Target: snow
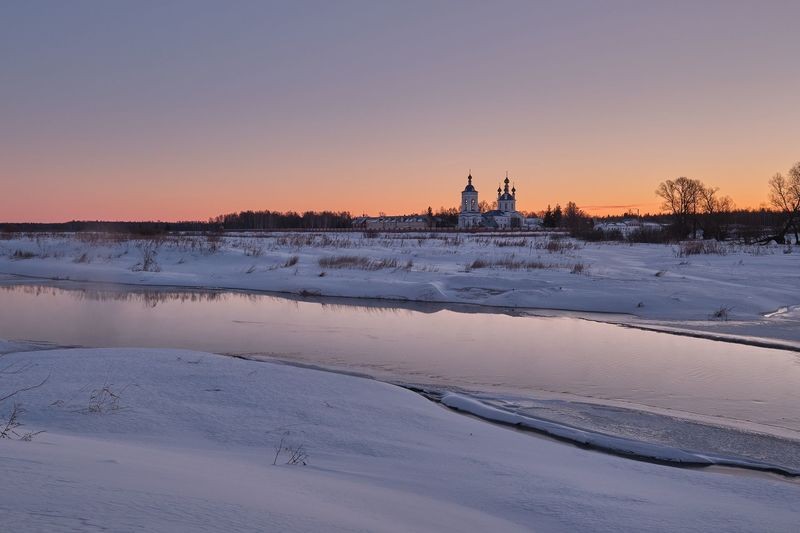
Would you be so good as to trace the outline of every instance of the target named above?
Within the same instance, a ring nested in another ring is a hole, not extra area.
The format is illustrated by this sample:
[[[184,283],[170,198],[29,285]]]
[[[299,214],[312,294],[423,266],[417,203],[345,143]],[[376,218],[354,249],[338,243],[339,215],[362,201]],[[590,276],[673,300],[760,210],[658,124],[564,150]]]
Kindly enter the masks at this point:
[[[38,341],[37,342],[31,341],[9,341],[0,339],[0,355],[7,353],[39,349],[43,349],[51,346],[50,343]]]
[[[274,291],[294,294],[439,302],[616,314],[603,320],[738,337],[776,339],[793,348],[800,348],[800,315],[795,311],[800,303],[800,250],[787,246],[749,246],[722,244],[716,248],[722,253],[683,256],[678,245],[586,243],[539,234],[386,234],[370,239],[359,233],[244,233],[215,238],[172,235],[153,240],[91,234],[15,235],[0,241],[0,274],[114,283]],[[370,267],[320,268],[320,258],[361,257]],[[492,264],[525,263],[531,268],[471,268],[476,259]],[[158,271],[142,271],[145,250],[153,251]]]
[[[707,466],[711,465],[732,466],[765,471],[774,471],[793,476],[800,476],[800,471],[772,464],[746,460],[728,456],[696,452],[659,444],[642,441],[579,428],[545,419],[528,416],[495,407],[458,393],[446,393],[441,400],[443,404],[454,409],[474,415],[484,419],[533,430],[576,443],[622,455],[669,463]]]
[[[799,518],[800,485],[777,477],[741,475],[637,462],[560,443],[456,413],[407,390],[373,380],[303,368],[179,350],[137,349],[75,349],[31,351],[3,355],[3,364],[34,365],[23,373],[1,376],[0,387],[10,389],[51,376],[45,385],[20,395],[27,431],[46,430],[29,442],[0,440],[0,464],[5,488],[0,504],[3,529],[25,531],[81,530],[148,531],[586,531],[795,531]],[[302,444],[309,453],[307,466],[286,464],[285,453],[274,467],[275,446],[283,439],[290,447]],[[119,396],[118,402],[91,400],[92,392],[105,387]]]
[[[2,340],[0,340],[0,353],[6,353],[15,351],[19,351],[20,347],[19,343]]]

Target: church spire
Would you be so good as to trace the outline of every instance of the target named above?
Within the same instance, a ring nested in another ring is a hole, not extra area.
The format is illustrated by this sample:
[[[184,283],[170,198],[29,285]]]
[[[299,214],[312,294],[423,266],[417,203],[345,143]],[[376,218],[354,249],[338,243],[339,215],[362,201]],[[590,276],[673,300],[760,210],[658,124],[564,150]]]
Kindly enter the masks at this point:
[[[468,175],[468,182],[464,189],[463,193],[477,193],[476,189],[475,188],[472,183],[472,180],[471,169]]]

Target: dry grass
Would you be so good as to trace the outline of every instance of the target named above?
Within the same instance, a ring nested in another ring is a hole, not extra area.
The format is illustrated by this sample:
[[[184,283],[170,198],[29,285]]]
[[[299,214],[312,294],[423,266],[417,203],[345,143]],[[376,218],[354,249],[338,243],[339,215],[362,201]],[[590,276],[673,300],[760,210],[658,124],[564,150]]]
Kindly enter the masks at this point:
[[[256,242],[249,243],[245,243],[243,247],[244,255],[252,257],[259,257],[263,255],[264,251],[264,247]]]
[[[17,249],[12,255],[11,253],[11,258],[15,260],[20,260],[31,259],[37,255],[33,253],[28,251],[20,250],[22,249]]]
[[[512,256],[497,260],[493,260],[477,259],[472,262],[469,267],[471,269],[494,268],[502,268],[512,270],[527,270],[542,269],[557,268],[557,266],[543,263],[539,261],[521,260],[514,259]]]
[[[389,268],[398,268],[398,262],[396,258],[389,258],[377,259],[359,256],[341,255],[320,258],[318,262],[320,267],[331,269],[357,269],[373,271]]]
[[[729,248],[715,240],[710,240],[706,241],[687,241],[681,242],[677,253],[678,257],[684,257],[692,255],[703,255],[707,254],[720,255],[727,255],[729,251]]]
[[[556,238],[551,238],[544,241],[537,241],[533,247],[537,249],[543,249],[550,253],[563,253],[569,251],[575,250],[579,248],[578,244],[572,241]]]
[[[476,237],[474,243],[485,246],[492,245],[496,247],[526,247],[530,244],[527,238],[500,238]]]

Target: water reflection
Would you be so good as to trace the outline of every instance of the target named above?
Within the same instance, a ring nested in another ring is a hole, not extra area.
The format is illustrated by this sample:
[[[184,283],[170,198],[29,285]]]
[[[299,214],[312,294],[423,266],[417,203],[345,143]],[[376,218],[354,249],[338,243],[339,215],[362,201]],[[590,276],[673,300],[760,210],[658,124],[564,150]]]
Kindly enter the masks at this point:
[[[418,302],[390,302],[347,298],[303,296],[289,293],[278,295],[271,293],[246,291],[195,289],[150,287],[75,283],[60,283],[36,284],[13,282],[0,283],[0,291],[15,292],[37,297],[41,296],[60,297],[65,295],[80,301],[108,301],[140,303],[147,308],[154,308],[160,304],[171,302],[186,303],[213,302],[225,302],[233,299],[253,302],[264,301],[287,303],[315,303],[320,305],[323,310],[334,312],[346,310],[367,313],[390,314],[399,316],[413,312],[433,313],[446,309],[457,310],[461,312],[477,313],[482,311],[476,306],[462,305],[452,305]],[[516,314],[510,310],[499,309],[488,311],[508,314]]]
[[[207,291],[184,291],[149,289],[133,288],[129,289],[116,286],[107,288],[97,287],[73,287],[65,288],[54,285],[0,284],[0,291],[17,292],[36,297],[44,296],[57,297],[65,294],[78,301],[110,301],[133,302],[141,303],[148,308],[153,308],[162,303],[173,301],[182,302],[201,302],[222,301],[230,297],[230,293]],[[255,295],[243,295],[244,297],[255,298]]]
[[[767,431],[800,431],[800,367],[796,353],[642,331],[563,317],[529,317],[504,309],[488,315],[479,307],[337,299],[313,299],[246,292],[147,288],[62,282],[53,284],[25,283],[0,283],[0,338],[54,342],[63,345],[185,348],[233,354],[265,354],[303,363],[341,368],[394,380],[472,390],[543,397],[566,395],[611,403],[674,410],[743,423],[757,423]]]

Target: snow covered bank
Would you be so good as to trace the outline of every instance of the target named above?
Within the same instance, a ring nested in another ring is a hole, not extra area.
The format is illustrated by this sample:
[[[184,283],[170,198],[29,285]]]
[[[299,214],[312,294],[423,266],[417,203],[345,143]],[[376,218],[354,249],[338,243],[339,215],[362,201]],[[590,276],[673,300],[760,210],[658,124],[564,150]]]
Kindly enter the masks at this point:
[[[800,334],[792,333],[800,323],[797,313],[771,313],[781,309],[795,309],[800,302],[800,250],[785,246],[751,247],[724,245],[713,247],[717,254],[685,255],[679,246],[638,244],[586,243],[543,236],[448,234],[390,234],[368,239],[358,233],[279,233],[219,236],[168,236],[157,239],[134,239],[94,234],[35,236],[16,235],[0,242],[0,273],[84,281],[276,291],[299,294],[476,304],[630,314],[632,320],[687,321],[713,332],[722,327],[728,333],[757,334],[777,323],[776,336],[790,340],[800,340]]]
[[[456,410],[468,413],[487,420],[535,431],[554,437],[593,448],[624,456],[679,465],[708,466],[712,465],[738,467],[755,470],[774,472],[794,477],[800,476],[800,471],[774,464],[752,461],[746,459],[692,451],[578,428],[548,420],[523,415],[486,404],[477,399],[454,393],[447,393],[440,399],[443,404]]]
[[[33,364],[25,373],[1,376],[0,386],[8,390],[51,375],[46,385],[20,395],[27,430],[47,430],[29,442],[0,440],[0,464],[6,489],[0,503],[3,529],[25,531],[83,530],[234,531],[271,530],[294,531],[616,531],[644,529],[651,531],[793,531],[800,518],[800,486],[785,481],[704,472],[631,461],[556,443],[458,415],[406,390],[375,381],[300,368],[176,350],[82,349],[16,353],[3,356],[3,362]],[[283,449],[304,447],[307,466],[286,464],[290,453],[284,450],[275,461],[275,448],[283,441]]]

